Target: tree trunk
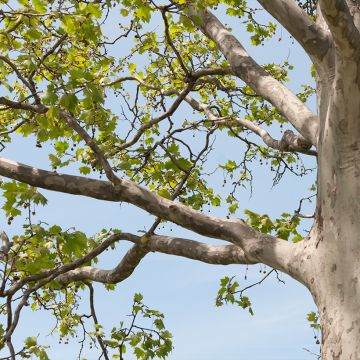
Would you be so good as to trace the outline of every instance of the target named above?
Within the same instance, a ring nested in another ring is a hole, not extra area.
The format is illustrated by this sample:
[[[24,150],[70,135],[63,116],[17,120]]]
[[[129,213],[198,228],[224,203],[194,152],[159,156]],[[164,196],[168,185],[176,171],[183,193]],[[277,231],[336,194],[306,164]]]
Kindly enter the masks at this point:
[[[360,255],[359,236],[360,225],[355,221],[356,216],[349,215],[348,223],[353,222],[352,226],[344,226],[334,217],[331,221],[318,222],[318,235],[311,244],[312,251],[307,260],[310,268],[308,285],[319,311],[322,335],[321,355],[323,360],[360,360],[360,296],[359,268]],[[353,207],[351,206],[350,214],[356,214],[359,219],[359,210],[352,212]]]
[[[322,335],[321,355],[323,360],[360,360],[360,354],[360,86],[359,59],[347,59],[339,55],[337,51],[331,50],[324,62],[324,70],[317,74],[318,111],[320,120],[320,128],[318,148],[318,192],[316,220],[308,241],[304,246],[306,256],[302,259],[306,263],[305,282],[312,294],[319,311]]]

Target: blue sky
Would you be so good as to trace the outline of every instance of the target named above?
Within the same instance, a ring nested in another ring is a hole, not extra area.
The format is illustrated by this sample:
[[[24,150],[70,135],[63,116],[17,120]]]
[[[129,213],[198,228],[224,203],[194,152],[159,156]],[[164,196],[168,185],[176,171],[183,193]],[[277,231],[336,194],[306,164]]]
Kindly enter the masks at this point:
[[[215,266],[160,254],[151,254],[145,258],[132,276],[118,286],[116,291],[109,293],[100,286],[96,296],[96,304],[100,321],[110,327],[125,319],[131,308],[132,299],[134,292],[142,292],[146,304],[165,313],[165,324],[174,336],[174,349],[169,360],[283,360],[305,360],[315,358],[302,348],[318,352],[312,332],[306,320],[306,314],[316,308],[306,288],[287,277],[283,276],[286,284],[278,283],[274,277],[270,278],[263,284],[250,290],[248,294],[253,302],[254,316],[234,306],[216,308],[214,300],[222,277],[237,275],[244,286],[260,279],[259,266],[249,268],[248,281],[244,280],[245,266]],[[91,199],[43,191],[50,204],[46,207],[38,210],[37,218],[52,224],[56,223],[65,228],[74,226],[90,235],[104,228],[114,227],[131,232],[147,229],[154,219],[142,211],[126,204],[106,203]],[[291,212],[297,208],[299,199],[310,194],[306,191],[314,183],[314,174],[304,178],[286,176],[279,185],[273,188],[270,174],[259,168],[254,168],[255,179],[253,196],[247,191],[241,191],[241,207],[237,216],[241,216],[244,208],[278,217],[283,212]],[[230,24],[256,60],[261,63],[272,62],[279,63],[287,58],[296,68],[292,71],[290,87],[296,92],[300,90],[300,84],[311,83],[309,60],[299,48],[286,34],[284,29],[279,29],[279,35],[264,47],[252,48],[240,32],[241,27],[232,20]],[[50,358],[55,360],[76,359],[78,349],[77,338],[66,345],[56,343],[58,339],[45,336],[54,324],[53,319],[38,313],[33,313],[27,309],[24,313],[14,339],[19,343],[25,336],[41,333],[40,343],[51,345]],[[31,165],[48,168],[47,149],[35,149],[32,138],[25,141],[16,139],[0,155]],[[231,158],[240,150],[235,143],[219,138],[218,149],[213,159],[214,163]],[[102,258],[102,266],[109,268],[114,266],[129,246],[121,242],[115,252],[105,254]],[[163,233],[172,235],[188,237],[197,240],[207,240],[177,227],[166,225]],[[1,212],[1,228],[11,235],[20,231],[21,222],[16,219],[9,228]],[[97,359],[98,355],[86,346],[84,353],[89,360]],[[116,107],[112,99],[107,106]],[[219,209],[218,214],[224,214],[224,209]],[[130,354],[125,359],[134,359]]]

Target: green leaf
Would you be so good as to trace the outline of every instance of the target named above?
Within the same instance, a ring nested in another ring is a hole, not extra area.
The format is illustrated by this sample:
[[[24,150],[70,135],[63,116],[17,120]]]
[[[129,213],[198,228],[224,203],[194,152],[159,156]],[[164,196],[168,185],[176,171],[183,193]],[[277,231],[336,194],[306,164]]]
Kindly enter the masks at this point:
[[[69,143],[66,141],[57,141],[54,146],[56,150],[58,155],[61,155],[66,152],[66,151],[69,147]]]
[[[73,233],[65,233],[64,236],[65,243],[63,248],[66,253],[69,254],[73,254],[78,256],[82,254],[87,245],[87,238],[85,234],[79,231],[77,231]]]
[[[142,301],[143,299],[143,298],[142,294],[138,293],[137,292],[134,296],[134,302],[138,302],[138,303]]]
[[[146,3],[142,3],[141,5],[138,5],[138,7],[136,11],[135,10],[135,15],[142,20],[148,23],[151,17],[151,10],[150,6]]]
[[[30,29],[25,33],[25,37],[29,38],[31,40],[38,40],[42,38],[42,36],[41,32],[38,31],[32,28]]]
[[[25,345],[28,349],[29,348],[33,346],[36,346],[37,344],[37,338],[34,336],[30,336],[32,337],[27,337],[25,340]]]
[[[124,15],[122,16],[127,17],[129,15],[129,11],[123,8],[121,9],[120,10],[121,15]]]
[[[32,0],[36,11],[41,14],[46,12],[47,7],[46,6],[46,2],[42,0]]]
[[[90,174],[91,171],[90,167],[86,166],[83,166],[79,167],[79,169],[80,173],[86,175]]]
[[[128,66],[129,72],[132,74],[134,74],[137,67],[138,66],[134,63],[130,63]]]
[[[54,225],[49,228],[49,232],[53,234],[60,234],[62,230],[62,228],[61,227],[57,225]]]
[[[78,99],[76,96],[76,95],[68,93],[64,93],[60,100],[60,105],[64,108],[72,112],[74,112],[78,104]]]

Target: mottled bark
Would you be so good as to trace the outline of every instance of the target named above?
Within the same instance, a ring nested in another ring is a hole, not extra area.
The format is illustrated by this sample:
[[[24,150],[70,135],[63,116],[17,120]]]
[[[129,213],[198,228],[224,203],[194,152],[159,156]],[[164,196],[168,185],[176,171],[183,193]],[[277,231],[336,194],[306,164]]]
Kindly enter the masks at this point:
[[[302,262],[304,279],[314,298],[319,310],[322,332],[321,356],[323,360],[360,360],[360,239],[360,145],[360,91],[359,62],[352,56],[353,41],[358,35],[348,39],[345,38],[350,34],[347,29],[355,27],[348,20],[346,25],[339,17],[334,23],[329,18],[329,13],[341,8],[338,1],[331,4],[324,15],[318,18],[319,25],[325,19],[335,39],[336,50],[329,51],[323,61],[323,71],[317,72],[318,111],[320,122],[318,150],[318,191],[316,220],[309,238],[304,244]],[[348,8],[344,8],[344,13],[340,16],[348,16]],[[327,7],[327,2],[323,1],[321,5]],[[343,46],[344,41],[347,45]]]
[[[320,7],[325,20],[329,27],[334,39],[334,42],[339,52],[346,57],[354,57],[358,58],[360,47],[360,34],[354,23],[354,15],[358,16],[358,11],[352,8],[352,15],[351,13],[346,0],[319,0]]]

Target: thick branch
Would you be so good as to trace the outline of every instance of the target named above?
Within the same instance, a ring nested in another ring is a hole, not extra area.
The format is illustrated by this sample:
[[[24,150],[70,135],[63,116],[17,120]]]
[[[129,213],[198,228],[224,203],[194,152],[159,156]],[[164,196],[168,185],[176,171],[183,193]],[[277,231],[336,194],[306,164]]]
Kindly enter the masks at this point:
[[[197,26],[205,35],[216,43],[218,48],[229,62],[233,70],[234,74],[240,78],[258,94],[275,106],[282,115],[287,118],[294,127],[309,141],[316,146],[317,142],[318,120],[316,114],[309,110],[301,100],[285,86],[274,78],[252,59],[241,44],[212,13],[207,10],[201,11],[196,11],[190,7],[189,12],[190,16],[197,16],[193,19],[201,18],[201,22],[193,21]]]
[[[210,245],[192,240],[167,236],[153,235],[146,239],[146,245],[149,250],[188,258],[211,264],[219,264],[223,265],[234,264],[252,264],[257,262],[246,256],[243,250],[239,246],[233,245],[221,245],[223,246]],[[133,236],[132,238],[127,239],[135,243],[140,243],[144,239]]]
[[[345,0],[319,0],[320,6],[324,18],[333,36],[336,46],[340,53],[347,57],[359,56],[360,44],[360,34],[355,25]]]
[[[188,258],[211,264],[219,264],[223,265],[234,264],[252,264],[257,262],[245,256],[244,252],[239,246],[233,245],[228,245],[218,246],[205,244],[197,241],[172,237],[155,235],[148,237],[141,237],[123,232],[122,238],[131,241],[135,244],[116,267],[111,270],[104,270],[89,266],[76,269],[60,276],[56,279],[59,283],[64,284],[75,281],[82,281],[89,280],[104,283],[119,283],[128,277],[134,270],[144,255],[149,251],[154,251]]]
[[[189,207],[164,198],[130,181],[124,179],[116,186],[109,182],[86,178],[85,177],[60,174],[30,167],[4,158],[0,158],[0,175],[26,183],[30,185],[50,190],[66,193],[86,196],[103,200],[128,202],[162,219],[168,220],[205,236],[226,240],[240,246],[249,258],[269,265],[287,273],[287,266],[291,261],[294,245],[269,235],[262,234],[249,226],[239,219],[225,219],[206,215]]]
[[[327,53],[331,45],[331,40],[329,34],[321,27],[314,22],[298,5],[294,0],[257,0],[264,8],[267,11],[282,25],[286,28],[289,33],[299,42],[315,64],[319,64]]]

